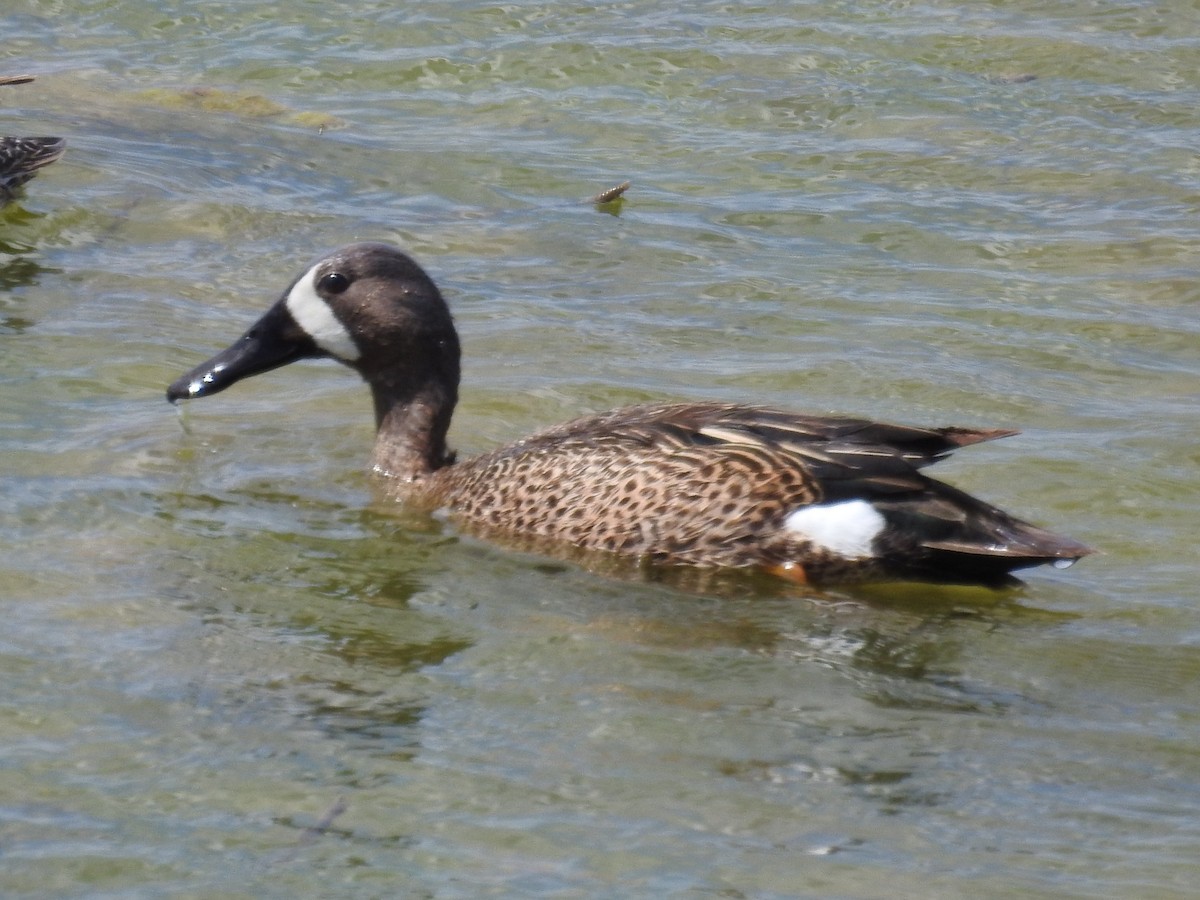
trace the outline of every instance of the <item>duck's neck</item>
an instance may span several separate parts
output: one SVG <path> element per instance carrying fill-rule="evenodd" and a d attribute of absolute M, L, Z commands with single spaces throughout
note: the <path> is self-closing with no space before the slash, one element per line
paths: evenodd
<path fill-rule="evenodd" d="M 374 470 L 380 474 L 408 483 L 417 482 L 451 462 L 446 446 L 446 435 L 457 398 L 456 388 L 428 382 L 418 388 L 397 392 L 389 385 L 372 385 L 377 427 L 377 435 L 372 462 Z"/>

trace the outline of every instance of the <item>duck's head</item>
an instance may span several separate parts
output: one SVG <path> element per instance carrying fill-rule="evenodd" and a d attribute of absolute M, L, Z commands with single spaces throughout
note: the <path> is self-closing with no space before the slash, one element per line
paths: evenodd
<path fill-rule="evenodd" d="M 436 382 L 454 394 L 459 378 L 459 343 L 449 311 L 434 282 L 413 260 L 391 244 L 359 243 L 346 246 L 312 264 L 288 287 L 278 301 L 233 345 L 175 380 L 166 391 L 170 402 L 213 395 L 241 380 L 302 359 L 331 357 L 358 371 L 378 394 L 404 395 Z"/>

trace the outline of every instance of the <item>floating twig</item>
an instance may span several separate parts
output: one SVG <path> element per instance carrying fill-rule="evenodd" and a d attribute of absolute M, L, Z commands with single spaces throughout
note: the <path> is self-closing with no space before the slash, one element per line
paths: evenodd
<path fill-rule="evenodd" d="M 297 842 L 298 846 L 305 845 L 319 839 L 329 828 L 335 819 L 347 810 L 348 806 L 344 798 L 339 797 L 334 803 L 321 817 L 316 824 L 304 830 Z"/>

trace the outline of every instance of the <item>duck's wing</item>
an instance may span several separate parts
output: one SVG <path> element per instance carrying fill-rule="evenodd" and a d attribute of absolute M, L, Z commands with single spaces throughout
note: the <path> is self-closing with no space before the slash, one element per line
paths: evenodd
<path fill-rule="evenodd" d="M 6 137 L 0 137 L 0 200 L 10 199 L 14 190 L 32 179 L 38 170 L 58 160 L 64 153 L 66 146 L 64 139 L 53 137 Z"/>
<path fill-rule="evenodd" d="M 927 428 L 883 423 L 864 419 L 802 415 L 772 408 L 711 403 L 634 406 L 569 422 L 536 435 L 521 444 L 634 442 L 667 454 L 688 451 L 700 456 L 750 450 L 763 454 L 765 468 L 769 468 L 768 460 L 791 460 L 790 465 L 801 464 L 818 483 L 863 479 L 877 480 L 885 491 L 915 486 L 917 469 L 936 463 L 960 447 L 1018 434 L 1007 429 Z"/>

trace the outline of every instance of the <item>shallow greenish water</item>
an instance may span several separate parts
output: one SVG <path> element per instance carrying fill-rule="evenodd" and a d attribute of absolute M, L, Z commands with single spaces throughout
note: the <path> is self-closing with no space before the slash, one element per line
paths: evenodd
<path fill-rule="evenodd" d="M 65 135 L 70 151 L 0 215 L 0 674 L 0 894 L 8 896 L 727 897 L 1193 896 L 1200 877 L 1200 615 L 1194 547 L 1199 486 L 1200 41 L 1191 4 L 519 4 L 14 2 L 1 13 L 0 73 L 35 72 L 35 85 L 0 88 L 0 133 Z M 166 383 L 237 336 L 313 256 L 354 239 L 398 240 L 425 264 L 450 297 L 464 340 L 467 371 L 452 440 L 468 454 L 586 411 L 642 400 L 714 397 L 931 424 L 1022 427 L 1022 436 L 965 451 L 938 469 L 953 483 L 1103 549 L 1068 572 L 1039 571 L 1013 593 L 891 585 L 805 596 L 738 582 L 714 596 L 679 585 L 618 581 L 462 538 L 378 500 L 364 470 L 372 435 L 364 387 L 333 364 L 294 365 L 176 413 L 162 399 Z M 598 210 L 581 199 L 627 178 L 634 184 L 620 209 Z"/>

